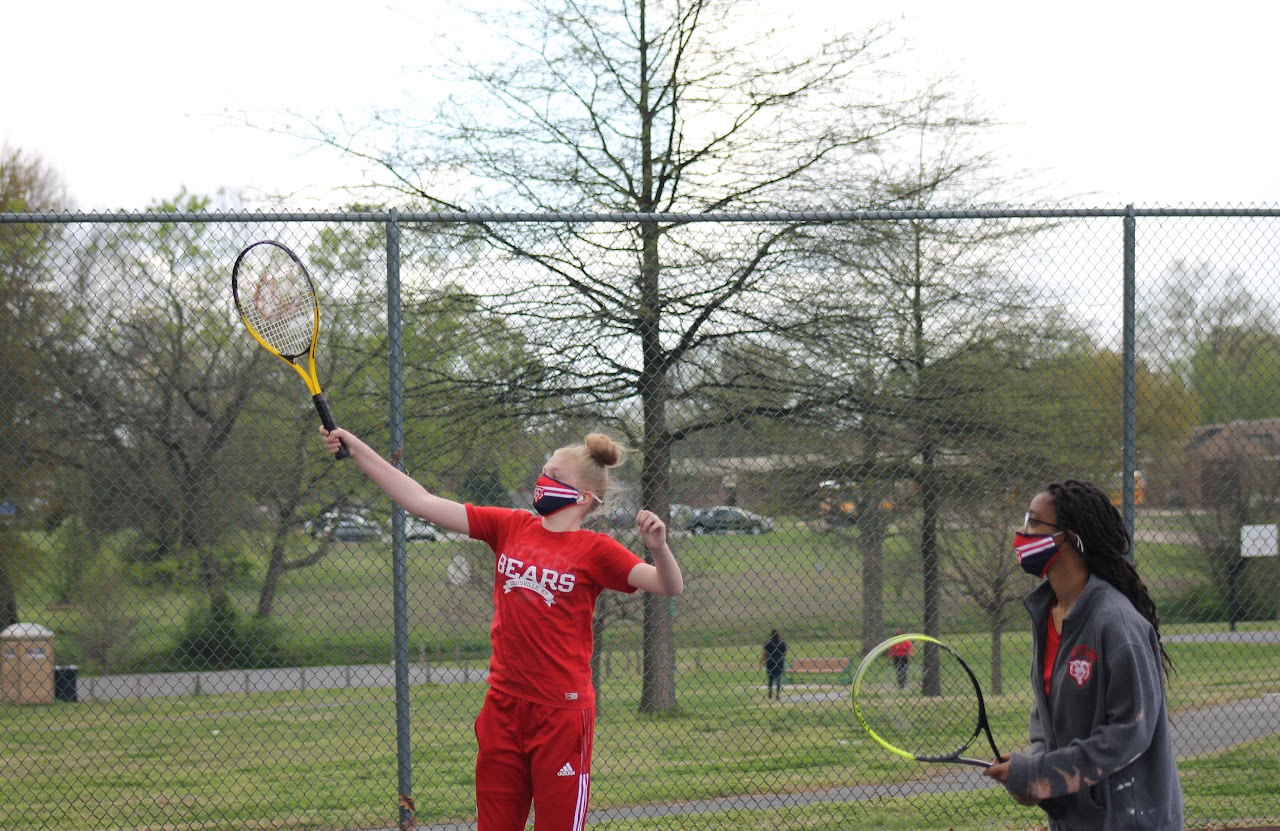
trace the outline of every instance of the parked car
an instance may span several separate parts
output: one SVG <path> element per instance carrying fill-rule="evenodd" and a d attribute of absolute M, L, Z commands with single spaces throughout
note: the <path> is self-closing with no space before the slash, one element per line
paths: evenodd
<path fill-rule="evenodd" d="M 385 539 L 385 532 L 379 523 L 362 515 L 353 513 L 335 514 L 326 512 L 321 514 L 317 519 L 306 524 L 305 529 L 311 536 L 319 538 L 330 537 L 337 541 L 349 542 L 380 541 Z"/>
<path fill-rule="evenodd" d="M 635 514 L 622 506 L 609 509 L 589 512 L 583 520 L 583 527 L 589 530 L 605 533 L 615 530 L 623 530 L 633 527 L 635 522 Z"/>
<path fill-rule="evenodd" d="M 420 518 L 408 514 L 405 519 L 405 538 L 409 541 L 439 541 L 443 536 L 443 532 L 436 526 Z"/>
<path fill-rule="evenodd" d="M 773 521 L 768 518 L 734 506 L 717 506 L 698 511 L 690 518 L 689 529 L 692 534 L 723 533 L 742 533 L 761 534 L 773 529 Z"/>
<path fill-rule="evenodd" d="M 686 504 L 678 503 L 672 503 L 669 508 L 669 512 L 670 520 L 668 524 L 670 528 L 680 530 L 690 530 L 693 520 L 705 509 L 694 508 Z"/>

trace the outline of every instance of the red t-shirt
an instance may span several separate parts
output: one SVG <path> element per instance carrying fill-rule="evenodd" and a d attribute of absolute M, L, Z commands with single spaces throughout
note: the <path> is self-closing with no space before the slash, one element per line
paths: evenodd
<path fill-rule="evenodd" d="M 1046 623 L 1046 644 L 1043 665 L 1043 679 L 1045 695 L 1049 698 L 1050 690 L 1050 681 L 1056 662 L 1056 658 L 1060 645 L 1060 633 L 1055 626 L 1051 611 Z"/>
<path fill-rule="evenodd" d="M 594 531 L 551 532 L 543 527 L 540 518 L 528 512 L 501 508 L 466 506 L 471 538 L 486 542 L 496 555 L 495 566 L 494 610 L 491 627 L 490 687 L 532 702 L 568 709 L 587 709 L 594 706 L 594 690 L 591 683 L 592 623 L 596 600 L 604 589 L 635 592 L 626 579 L 641 559 L 612 538 Z"/>

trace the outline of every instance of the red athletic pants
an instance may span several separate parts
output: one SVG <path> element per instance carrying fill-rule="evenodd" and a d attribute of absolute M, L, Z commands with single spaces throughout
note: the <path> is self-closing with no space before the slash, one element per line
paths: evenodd
<path fill-rule="evenodd" d="M 584 827 L 588 803 L 595 709 L 559 709 L 515 698 L 490 688 L 475 724 L 478 747 L 476 770 L 476 796 L 478 812 L 478 831 L 523 831 L 532 805 L 534 810 L 535 831 L 580 831 Z"/>

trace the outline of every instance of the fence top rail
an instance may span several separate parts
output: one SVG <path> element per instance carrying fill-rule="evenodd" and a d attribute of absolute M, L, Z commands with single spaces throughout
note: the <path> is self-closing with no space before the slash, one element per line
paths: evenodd
<path fill-rule="evenodd" d="M 90 222 L 128 223 L 291 222 L 368 222 L 501 224 L 534 222 L 553 223 L 657 223 L 794 222 L 809 223 L 973 219 L 1058 219 L 1124 217 L 1280 217 L 1280 207 L 1236 207 L 1138 208 L 1130 206 L 1105 208 L 1019 207 L 987 207 L 966 209 L 811 211 L 766 211 L 694 213 L 592 212 L 533 212 L 461 211 L 427 212 L 387 210 L 344 212 L 247 211 L 217 212 L 0 212 L 0 224 L 72 224 Z"/>

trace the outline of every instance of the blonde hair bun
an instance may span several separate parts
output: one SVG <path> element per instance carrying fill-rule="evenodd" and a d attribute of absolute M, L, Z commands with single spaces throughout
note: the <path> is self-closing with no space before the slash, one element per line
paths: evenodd
<path fill-rule="evenodd" d="M 622 463 L 625 454 L 623 448 L 606 435 L 599 433 L 593 433 L 586 436 L 583 443 L 587 451 L 587 455 L 599 464 L 606 468 L 616 467 Z"/>

